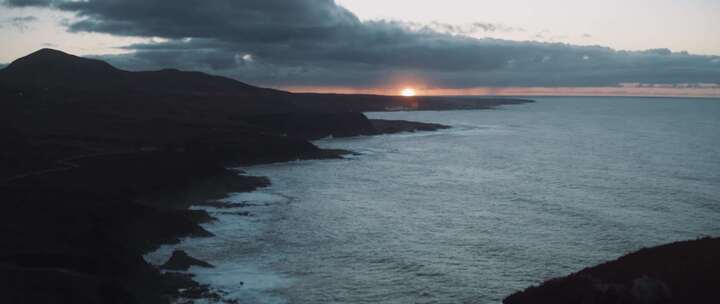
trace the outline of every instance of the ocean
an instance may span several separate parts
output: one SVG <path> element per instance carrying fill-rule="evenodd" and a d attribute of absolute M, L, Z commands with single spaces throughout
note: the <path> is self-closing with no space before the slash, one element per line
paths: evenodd
<path fill-rule="evenodd" d="M 562 276 L 648 246 L 720 234 L 720 99 L 569 97 L 538 97 L 536 103 L 502 107 L 495 110 L 366 113 L 371 118 L 400 119 L 452 125 L 451 130 L 316 141 L 320 147 L 348 149 L 359 153 L 342 160 L 302 161 L 242 168 L 249 174 L 270 177 L 273 186 L 254 192 L 229 195 L 227 202 L 245 202 L 251 206 L 235 210 L 206 209 L 220 220 L 205 227 L 217 237 L 184 240 L 181 244 L 162 248 L 146 258 L 159 263 L 176 247 L 218 266 L 212 269 L 192 268 L 198 280 L 222 292 L 226 299 L 239 299 L 241 303 L 500 303 L 505 296 L 553 277 Z M 252 216 L 237 216 L 237 211 L 249 211 Z"/>

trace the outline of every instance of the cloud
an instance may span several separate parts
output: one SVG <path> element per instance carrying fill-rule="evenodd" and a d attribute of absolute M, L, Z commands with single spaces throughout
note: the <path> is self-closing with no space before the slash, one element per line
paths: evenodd
<path fill-rule="evenodd" d="M 24 16 L 22 17 L 16 17 L 10 18 L 5 21 L 8 24 L 12 27 L 21 32 L 23 32 L 29 29 L 30 28 L 30 24 L 35 22 L 39 19 L 33 16 Z"/>
<path fill-rule="evenodd" d="M 415 81 L 428 86 L 458 88 L 484 86 L 604 86 L 622 83 L 720 83 L 720 64 L 711 64 L 717 57 L 677 53 L 662 49 L 636 52 L 620 51 L 598 46 L 576 46 L 566 44 L 472 38 L 476 34 L 504 31 L 524 31 L 496 24 L 478 23 L 467 25 L 452 25 L 435 22 L 427 24 L 390 21 L 362 21 L 351 12 L 329 0 L 214 0 L 96 0 L 74 1 L 5 0 L 7 6 L 47 6 L 77 14 L 77 18 L 67 22 L 68 30 L 76 32 L 96 32 L 124 36 L 155 38 L 152 42 L 125 46 L 130 54 L 101 57 L 120 67 L 139 70 L 170 67 L 205 71 L 228 76 L 252 83 L 271 86 L 381 86 L 400 81 Z M 545 37 L 551 33 L 541 32 Z"/>
<path fill-rule="evenodd" d="M 453 35 L 460 35 L 472 37 L 490 33 L 501 33 L 522 32 L 526 31 L 521 28 L 517 28 L 506 26 L 502 24 L 478 22 L 458 25 L 434 21 L 432 22 L 396 22 L 400 26 L 404 26 L 407 30 L 419 32 L 432 32 Z"/>

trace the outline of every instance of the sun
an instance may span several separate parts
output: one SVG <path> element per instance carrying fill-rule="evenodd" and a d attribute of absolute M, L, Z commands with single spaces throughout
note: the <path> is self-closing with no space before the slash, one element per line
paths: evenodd
<path fill-rule="evenodd" d="M 416 96 L 416 92 L 415 89 L 411 88 L 404 88 L 400 93 L 402 94 L 400 95 L 407 97 L 411 97 Z"/>

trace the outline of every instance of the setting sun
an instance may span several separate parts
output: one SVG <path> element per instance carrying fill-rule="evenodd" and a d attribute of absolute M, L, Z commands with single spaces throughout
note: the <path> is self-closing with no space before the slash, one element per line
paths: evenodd
<path fill-rule="evenodd" d="M 416 91 L 412 88 L 406 88 L 401 91 L 401 95 L 407 97 L 411 97 L 416 96 Z"/>

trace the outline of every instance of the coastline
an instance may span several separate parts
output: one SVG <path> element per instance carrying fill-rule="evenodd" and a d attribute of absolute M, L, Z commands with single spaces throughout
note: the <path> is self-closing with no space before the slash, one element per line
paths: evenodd
<path fill-rule="evenodd" d="M 680 244 L 672 245 L 678 248 L 677 252 L 685 252 L 688 254 L 696 255 L 697 254 L 705 254 L 705 256 L 711 256 L 715 253 L 698 251 L 692 244 L 696 242 L 683 242 Z M 668 264 L 673 261 L 677 260 L 677 256 L 667 256 L 663 258 L 658 260 L 660 262 L 653 264 L 650 268 L 655 268 L 659 269 L 663 267 L 663 264 Z M 555 290 L 555 295 L 561 296 L 564 294 L 571 294 L 574 290 L 571 288 L 567 288 L 565 289 Z M 600 260 L 597 261 L 589 262 L 581 264 L 582 266 L 575 265 L 568 269 L 568 274 L 570 269 L 580 269 L 585 266 L 594 264 Z M 642 274 L 635 273 L 630 275 L 630 279 L 642 279 Z M 546 302 L 538 301 L 528 300 L 525 302 L 517 302 L 520 303 L 543 303 L 547 302 L 554 303 L 558 303 L 551 301 L 544 301 Z M 619 269 L 626 268 L 631 269 L 632 264 L 622 263 Z M 256 174 L 271 176 L 275 176 L 271 174 L 269 175 L 261 173 L 268 170 L 261 170 L 259 171 L 254 171 L 255 175 Z M 697 274 L 702 274 L 703 269 L 695 269 L 691 270 Z M 513 290 L 520 290 L 525 287 L 530 285 L 532 283 L 526 283 L 528 284 Z M 614 253 L 612 256 L 607 256 L 603 258 L 609 260 L 615 257 Z M 654 244 L 642 245 L 645 246 L 654 246 L 661 243 L 656 243 Z M 361 139 L 362 144 L 356 146 L 365 146 L 365 141 Z M 283 270 L 287 269 L 284 265 L 277 269 Z M 331 164 L 327 164 L 324 166 L 336 166 L 332 162 Z M 628 250 L 633 250 L 636 248 L 640 248 L 640 246 L 636 247 L 632 247 Z M 628 287 L 623 287 L 627 290 L 632 289 L 632 286 Z M 687 278 L 688 281 L 693 280 L 692 276 L 691 278 Z M 509 292 L 503 295 L 503 297 L 511 293 Z M 564 275 L 564 273 L 554 274 L 557 275 Z M 683 238 L 676 238 L 676 240 L 685 239 Z M 284 193 L 293 193 L 292 191 L 288 192 L 287 191 Z M 577 303 L 575 302 L 569 301 L 568 303 Z M 305 167 L 305 165 L 300 165 L 300 167 Z M 285 287 L 281 286 L 281 289 L 285 289 Z M 623 252 L 617 252 L 618 255 Z M 342 145 L 338 147 L 344 148 Z M 362 202 L 362 200 L 358 200 L 358 202 Z M 654 249 L 650 250 L 647 250 L 652 252 Z M 287 291 L 283 291 L 284 295 Z M 270 171 L 275 172 L 275 169 Z M 301 209 L 299 208 L 292 208 L 295 209 Z M 366 174 L 361 176 L 367 176 Z M 265 192 L 262 189 L 261 192 Z M 659 247 L 665 247 L 664 245 Z M 311 269 L 316 269 L 314 268 L 308 268 Z M 298 169 L 298 171 L 303 169 Z M 643 252 L 648 252 L 644 250 Z M 253 172 L 251 169 L 250 172 Z"/>
<path fill-rule="evenodd" d="M 295 198 L 274 193 L 274 183 L 251 191 L 229 193 L 225 198 L 207 203 L 197 203 L 189 209 L 204 212 L 213 217 L 213 221 L 200 224 L 205 229 L 213 234 L 209 237 L 182 237 L 179 243 L 161 245 L 157 250 L 144 254 L 144 259 L 156 267 L 162 267 L 172 255 L 179 251 L 186 252 L 191 257 L 211 264 L 213 268 L 197 266 L 181 270 L 165 270 L 171 272 L 190 276 L 202 287 L 203 293 L 191 289 L 181 290 L 175 295 L 177 302 L 189 301 L 201 299 L 211 299 L 220 303 L 232 303 L 236 301 L 262 303 L 285 303 L 284 299 L 271 293 L 274 289 L 286 287 L 292 279 L 272 270 L 273 257 L 268 257 L 268 249 L 258 241 L 268 226 L 276 220 L 273 216 L 277 208 L 287 208 Z M 270 164 L 259 164 L 242 168 L 249 170 L 257 166 L 265 166 L 282 165 L 286 163 L 274 163 Z M 229 253 L 226 248 L 236 248 Z M 325 161 L 323 160 L 302 160 L 305 161 Z"/>
<path fill-rule="evenodd" d="M 201 207 L 218 207 L 215 202 L 224 198 L 229 193 L 254 190 L 270 186 L 268 178 L 243 175 L 237 175 L 235 171 L 227 169 L 227 166 L 210 170 L 211 164 L 203 162 L 194 166 L 176 168 L 171 172 L 163 172 L 163 177 L 153 176 L 144 176 L 144 183 L 154 180 L 163 179 L 182 184 L 159 191 L 146 192 L 144 197 L 134 202 L 142 206 L 156 204 L 158 209 L 174 202 L 176 210 L 162 218 L 154 215 L 149 215 L 147 221 L 160 220 L 166 224 L 176 225 L 175 229 L 185 229 L 172 232 L 170 236 L 164 235 L 162 239 L 154 239 L 154 245 L 140 244 L 144 253 L 157 249 L 162 244 L 173 244 L 192 236 L 199 237 L 194 240 L 210 240 L 218 238 L 209 237 L 214 233 L 211 229 L 206 229 L 202 226 L 214 219 L 209 212 L 192 208 L 192 203 L 209 201 L 209 203 L 201 203 Z M 156 266 L 149 265 L 141 266 L 139 264 L 132 267 L 139 269 L 155 269 L 144 274 L 135 274 L 132 279 L 145 278 L 140 280 L 144 284 L 162 292 L 163 299 L 169 301 L 181 301 L 181 299 L 210 299 L 220 302 L 224 295 L 193 279 L 187 273 L 165 272 L 158 271 Z M 120 167 L 132 167 L 130 161 L 117 164 L 118 158 L 89 161 L 83 165 L 98 166 L 99 170 L 116 170 Z M 322 160 L 327 158 L 336 159 L 349 152 L 341 150 L 322 150 L 306 154 L 304 158 Z M 269 158 L 240 161 L 235 164 L 256 165 L 292 161 L 303 157 L 284 157 Z M 88 177 L 64 180 L 67 176 L 47 179 L 56 181 L 61 180 L 63 184 L 72 185 L 85 184 L 92 177 L 97 175 L 98 170 L 89 170 Z M 166 159 L 167 155 L 144 159 L 138 162 L 147 170 L 146 166 L 163 159 L 168 162 L 163 170 L 184 162 L 177 159 Z M 147 223 L 139 223 L 144 226 L 133 231 L 146 238 L 152 238 L 156 236 L 143 234 L 157 227 Z M 29 264 L 34 256 L 21 256 L 10 262 Z M 172 224 L 177 221 L 170 218 L 183 217 L 196 225 Z M 68 201 L 78 198 L 79 193 L 68 193 L 68 198 L 61 198 L 56 201 Z M 65 268 L 69 262 L 62 260 L 68 256 L 52 257 Z M 124 191 L 113 190 L 109 195 L 120 197 Z M 180 176 L 189 173 L 197 178 L 186 180 Z M 103 187 L 94 191 L 95 195 L 99 195 L 108 190 Z M 242 202 L 236 202 L 239 212 L 244 212 Z M 228 214 L 228 216 L 246 218 L 246 214 Z M 117 290 L 114 298 L 123 295 L 122 290 Z M 161 299 L 147 297 L 145 301 L 153 301 Z M 137 171 L 127 176 L 138 177 Z M 247 282 L 241 279 L 231 283 Z M 160 259 L 156 264 L 162 264 L 164 259 Z M 408 123 L 404 122 L 399 124 L 398 128 Z M 88 286 L 94 286 L 87 282 L 82 282 Z M 139 189 L 152 189 L 153 186 Z M 273 280 L 266 277 L 260 280 Z M 141 211 L 146 214 L 152 211 Z M 34 179 L 34 183 L 42 181 Z M 93 196 L 87 200 L 98 198 Z M 112 213 L 118 211 L 111 208 Z M 220 268 L 224 265 L 214 265 Z"/>
<path fill-rule="evenodd" d="M 314 157 L 289 160 L 273 160 L 253 162 L 230 162 L 230 166 L 226 167 L 227 171 L 236 174 L 239 178 L 258 181 L 245 187 L 228 188 L 224 194 L 197 200 L 184 206 L 189 210 L 207 215 L 211 220 L 197 222 L 209 235 L 184 235 L 175 242 L 162 244 L 152 251 L 144 252 L 143 258 L 155 267 L 160 267 L 178 250 L 185 252 L 190 247 L 204 247 L 215 242 L 225 242 L 229 238 L 247 240 L 257 236 L 252 233 L 263 220 L 272 220 L 267 218 L 269 211 L 256 209 L 263 208 L 281 207 L 292 202 L 293 198 L 266 192 L 274 188 L 268 176 L 247 175 L 247 171 L 256 166 L 267 166 L 288 164 L 299 161 L 323 161 L 343 158 L 357 153 L 353 151 L 345 150 L 321 149 L 331 154 L 327 157 Z M 213 271 L 234 273 L 224 277 L 223 285 L 238 284 L 244 288 L 250 288 L 254 285 L 260 285 L 261 288 L 251 291 L 256 296 L 269 290 L 288 284 L 289 280 L 280 274 L 266 272 L 255 265 L 245 263 L 238 266 L 234 260 L 230 269 L 223 269 L 223 265 L 214 265 L 217 269 L 210 269 L 202 267 L 188 269 L 181 271 L 162 271 L 166 273 L 193 278 L 193 284 L 184 286 L 173 295 L 175 302 L 209 299 L 221 303 L 234 303 L 241 300 L 226 291 L 212 288 L 208 281 Z M 441 124 L 396 120 L 370 119 L 376 131 L 370 134 L 359 133 L 348 135 L 314 137 L 318 140 L 337 138 L 350 139 L 360 136 L 375 136 L 406 133 L 429 132 L 452 128 Z M 249 221 L 228 235 L 219 236 L 214 228 L 228 226 L 223 220 L 234 223 Z M 262 303 L 283 303 L 284 301 L 278 298 L 262 297 Z M 259 299 L 242 297 L 245 302 Z M 203 262 L 215 262 L 215 261 L 199 259 Z M 205 276 L 201 281 L 196 276 Z"/>
<path fill-rule="evenodd" d="M 224 194 L 197 200 L 184 206 L 188 210 L 205 214 L 210 220 L 196 222 L 205 231 L 209 231 L 208 235 L 185 235 L 170 243 L 163 243 L 153 250 L 143 253 L 143 258 L 155 267 L 160 268 L 177 251 L 188 252 L 192 258 L 198 259 L 198 255 L 193 255 L 192 248 L 206 248 L 217 242 L 226 242 L 230 239 L 237 241 L 252 242 L 260 225 L 267 225 L 270 220 L 268 208 L 283 208 L 295 199 L 272 192 L 274 185 L 268 176 L 250 175 L 246 172 L 256 167 L 291 164 L 295 162 L 338 160 L 358 153 L 350 150 L 324 150 L 339 153 L 330 157 L 308 158 L 289 160 L 253 162 L 232 162 L 226 170 L 237 175 L 241 179 L 255 180 L 257 183 L 244 187 L 228 188 Z M 259 301 L 265 303 L 285 303 L 282 299 L 267 295 L 266 292 L 289 284 L 290 279 L 278 273 L 270 272 L 266 269 L 253 264 L 233 262 L 231 266 L 216 263 L 217 261 L 199 258 L 203 262 L 211 263 L 215 268 L 195 267 L 179 271 L 171 270 L 161 270 L 165 273 L 192 278 L 195 285 L 182 286 L 173 296 L 175 302 L 209 299 L 221 303 L 236 303 L 236 301 Z M 412 134 L 418 132 L 432 132 L 452 127 L 439 124 L 398 120 L 370 119 L 377 130 L 374 134 L 356 134 L 351 136 L 323 137 L 316 140 L 351 139 L 363 136 L 378 136 L 394 134 Z M 226 286 L 235 284 L 251 290 L 240 298 L 227 291 L 213 288 L 208 282 L 219 283 L 212 277 L 217 277 L 215 272 L 232 274 L 224 276 L 222 285 Z M 228 227 L 238 225 L 232 232 L 222 231 Z"/>
<path fill-rule="evenodd" d="M 294 161 L 300 159 L 338 159 L 351 151 L 320 149 L 309 143 L 290 140 L 285 147 L 272 150 L 274 154 L 254 153 L 249 154 L 230 145 L 221 145 L 219 150 L 186 151 L 182 153 L 159 151 L 105 154 L 72 159 L 72 166 L 36 171 L 16 177 L 9 176 L 0 187 L 0 193 L 9 202 L 1 219 L 7 229 L 2 230 L 4 242 L 0 259 L 0 280 L 10 282 L 4 286 L 5 298 L 12 302 L 41 302 L 52 298 L 73 297 L 79 302 L 102 303 L 120 300 L 125 303 L 171 303 L 181 299 L 220 299 L 220 295 L 193 280 L 191 275 L 174 272 L 165 272 L 145 261 L 142 256 L 167 244 L 178 244 L 182 238 L 213 236 L 200 225 L 217 220 L 207 212 L 191 208 L 194 203 L 215 201 L 224 198 L 229 193 L 246 192 L 270 185 L 267 178 L 240 175 L 226 167 Z M 445 127 L 438 125 L 403 122 L 395 132 L 413 131 L 420 126 L 425 130 Z M 33 290 L 38 285 L 49 286 L 52 290 L 36 296 Z M 363 131 L 352 135 L 369 135 Z M 270 147 L 277 146 L 278 142 L 270 142 Z M 75 290 L 81 285 L 86 291 Z"/>
<path fill-rule="evenodd" d="M 582 299 L 595 298 L 599 304 L 612 303 L 613 299 L 622 298 L 631 303 L 683 303 L 687 301 L 676 299 L 704 299 L 710 296 L 708 292 L 714 281 L 708 274 L 717 273 L 717 262 L 697 263 L 692 261 L 709 261 L 720 252 L 720 238 L 702 238 L 688 241 L 680 241 L 666 245 L 655 245 L 623 256 L 617 261 L 610 261 L 569 276 L 550 280 L 540 286 L 529 288 L 525 291 L 516 292 L 508 296 L 504 303 L 584 303 Z M 231 278 L 230 282 L 244 282 L 248 288 L 264 288 L 260 292 L 278 289 L 282 290 L 292 284 L 293 277 L 285 277 L 280 273 L 274 272 L 272 268 L 261 268 L 267 272 L 259 272 L 251 264 L 231 265 L 240 273 L 248 274 L 252 273 L 260 277 L 263 284 L 259 287 L 244 279 L 242 275 L 233 277 L 225 274 L 216 275 L 215 270 L 197 269 L 194 273 L 205 277 L 202 282 L 220 282 L 213 277 Z M 690 290 L 685 286 L 676 287 L 677 282 L 696 282 L 703 284 L 699 290 Z M 675 302 L 668 302 L 666 285 L 673 286 L 673 292 L 677 293 Z M 272 184 L 269 188 L 261 188 L 254 192 L 259 194 L 278 193 Z M 242 196 L 225 200 L 230 204 L 250 201 Z M 647 293 L 641 296 L 659 300 L 646 300 L 635 295 L 638 291 Z M 166 248 L 164 253 L 167 257 L 174 248 Z M 190 247 L 202 246 L 192 240 Z M 284 203 L 278 202 L 278 208 L 285 208 Z M 275 299 L 282 303 L 279 299 L 273 298 L 274 294 L 269 294 L 270 299 Z M 239 205 L 240 210 L 248 210 Z M 275 283 L 264 284 L 271 280 Z M 284 162 L 276 165 L 285 166 Z M 181 249 L 188 249 L 181 245 Z M 263 167 L 268 165 L 258 164 Z M 246 169 L 253 171 L 251 167 Z"/>

